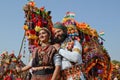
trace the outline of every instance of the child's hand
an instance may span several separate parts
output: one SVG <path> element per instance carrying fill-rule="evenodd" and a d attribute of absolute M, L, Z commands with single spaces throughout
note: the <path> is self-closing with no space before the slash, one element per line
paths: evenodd
<path fill-rule="evenodd" d="M 71 51 L 74 45 L 74 42 L 72 41 L 70 42 L 68 42 L 68 44 L 67 49 Z"/>

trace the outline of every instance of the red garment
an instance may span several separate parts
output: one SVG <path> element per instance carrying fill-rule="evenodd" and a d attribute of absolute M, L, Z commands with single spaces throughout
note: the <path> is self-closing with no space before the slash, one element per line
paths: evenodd
<path fill-rule="evenodd" d="M 13 79 L 9 76 L 7 76 L 3 79 L 6 80 L 11 80 Z"/>

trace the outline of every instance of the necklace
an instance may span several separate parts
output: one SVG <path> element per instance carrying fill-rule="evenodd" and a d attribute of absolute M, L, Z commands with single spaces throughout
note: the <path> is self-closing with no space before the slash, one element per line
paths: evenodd
<path fill-rule="evenodd" d="M 46 55 L 48 47 L 49 47 L 49 44 L 45 46 L 40 46 L 38 51 L 39 61 L 40 66 L 43 62 L 43 58 L 45 54 Z"/>

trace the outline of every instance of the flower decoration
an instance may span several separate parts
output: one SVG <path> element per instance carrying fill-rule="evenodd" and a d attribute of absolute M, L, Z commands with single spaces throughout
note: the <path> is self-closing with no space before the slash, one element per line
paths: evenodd
<path fill-rule="evenodd" d="M 49 29 L 50 30 L 51 30 L 53 25 L 51 20 L 51 16 L 50 15 L 51 11 L 46 11 L 45 7 L 44 6 L 40 8 L 36 7 L 36 2 L 35 4 L 34 0 L 29 0 L 29 1 L 23 8 L 25 15 L 25 22 L 23 27 L 25 31 L 25 36 L 27 37 L 29 44 L 29 45 L 33 45 L 38 46 L 38 32 L 39 32 L 41 28 L 45 27 Z"/>

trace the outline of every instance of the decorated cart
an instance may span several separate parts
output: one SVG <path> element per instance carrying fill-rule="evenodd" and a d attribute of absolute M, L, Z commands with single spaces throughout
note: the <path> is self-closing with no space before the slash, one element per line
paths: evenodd
<path fill-rule="evenodd" d="M 83 59 L 82 69 L 86 77 L 86 79 L 91 80 L 111 80 L 111 71 L 112 73 L 111 62 L 110 57 L 107 51 L 104 47 L 103 45 L 103 41 L 106 41 L 100 36 L 103 35 L 103 32 L 100 34 L 97 33 L 96 29 L 90 28 L 92 27 L 88 24 L 84 22 L 78 22 L 74 19 L 75 13 L 71 12 L 67 12 L 65 17 L 63 18 L 62 22 L 67 26 L 68 30 L 68 37 L 69 35 L 70 39 L 74 39 L 79 41 L 81 43 L 83 51 L 82 49 L 82 61 Z"/>
<path fill-rule="evenodd" d="M 51 11 L 45 11 L 47 10 L 43 7 L 40 8 L 36 7 L 35 2 L 32 0 L 28 0 L 28 2 L 23 8 L 23 10 L 25 14 L 25 22 L 23 27 L 25 31 L 24 33 L 24 37 L 23 37 L 20 49 L 18 56 L 15 56 L 14 53 L 11 53 L 11 54 L 6 51 L 6 52 L 1 53 L 0 58 L 0 80 L 27 80 L 27 76 L 29 72 L 29 71 L 19 73 L 15 70 L 17 70 L 17 67 L 21 68 L 25 66 L 24 62 L 23 64 L 21 57 L 19 56 L 22 55 L 22 57 L 27 57 L 25 56 L 26 54 L 26 50 L 28 50 L 31 56 L 32 54 L 32 52 L 34 48 L 38 46 L 38 33 L 43 26 L 45 27 L 49 26 L 49 29 L 52 29 L 53 23 L 52 25 L 51 17 L 50 15 Z M 27 44 L 26 39 L 28 42 L 28 46 L 25 45 Z M 25 48 L 28 47 L 28 49 Z"/>
<path fill-rule="evenodd" d="M 21 61 L 21 56 L 20 55 L 16 57 L 14 54 L 14 52 L 10 53 L 9 53 L 6 51 L 5 51 L 1 53 L 0 58 L 0 80 L 18 80 L 16 79 L 22 80 L 26 79 L 27 75 L 27 72 L 25 72 L 21 74 L 16 71 L 17 66 L 18 67 L 22 67 L 26 65 Z"/>
<path fill-rule="evenodd" d="M 67 12 L 65 16 L 62 21 L 62 23 L 66 26 L 70 26 L 66 28 L 68 29 L 68 35 L 70 40 L 69 45 L 73 44 L 72 40 L 78 40 L 82 46 L 82 56 L 83 64 L 81 65 L 81 69 L 85 76 L 87 80 L 111 80 L 111 71 L 112 73 L 111 61 L 110 57 L 106 49 L 104 48 L 103 43 L 104 39 L 100 36 L 96 30 L 97 29 L 94 29 L 88 24 L 84 22 L 78 22 L 74 19 L 74 15 L 76 15 L 72 12 Z M 23 39 L 22 44 L 27 43 L 23 41 L 26 39 L 28 40 L 28 46 L 29 52 L 32 56 L 33 49 L 38 46 L 38 33 L 43 26 L 48 28 L 52 30 L 53 24 L 51 20 L 52 17 L 50 15 L 51 11 L 45 11 L 47 10 L 43 7 L 40 8 L 36 7 L 35 3 L 33 0 L 29 0 L 29 1 L 23 8 L 25 15 L 25 22 L 23 27 L 25 32 Z M 2 71 L 0 71 L 0 79 L 2 80 L 6 78 L 11 78 L 8 76 L 13 76 L 17 78 L 22 78 L 20 79 L 26 80 L 26 76 L 27 72 L 20 73 L 20 74 L 16 72 L 15 68 L 25 66 L 23 62 L 21 61 L 20 56 L 16 57 L 13 53 L 9 55 L 8 54 L 7 52 L 1 54 L 0 63 L 5 65 L 0 65 L 0 67 Z M 23 45 L 21 45 L 21 48 L 19 54 L 20 55 Z"/>

